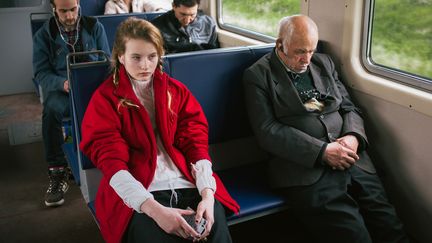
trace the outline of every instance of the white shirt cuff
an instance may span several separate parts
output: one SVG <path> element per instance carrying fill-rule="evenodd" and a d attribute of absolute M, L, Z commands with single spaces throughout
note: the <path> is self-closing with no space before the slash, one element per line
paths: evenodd
<path fill-rule="evenodd" d="M 192 164 L 192 175 L 195 177 L 196 181 L 196 185 L 200 195 L 205 188 L 209 188 L 213 190 L 215 193 L 216 189 L 216 183 L 214 177 L 212 176 L 213 172 L 212 169 L 212 165 L 210 161 L 205 159 L 203 159 L 198 161 L 194 164 Z"/>
<path fill-rule="evenodd" d="M 153 198 L 153 195 L 145 189 L 145 187 L 131 175 L 127 170 L 121 170 L 113 175 L 109 183 L 110 185 L 115 191 L 118 195 L 128 207 L 132 208 L 139 213 L 143 213 L 140 208 L 143 202 L 150 198 Z"/>

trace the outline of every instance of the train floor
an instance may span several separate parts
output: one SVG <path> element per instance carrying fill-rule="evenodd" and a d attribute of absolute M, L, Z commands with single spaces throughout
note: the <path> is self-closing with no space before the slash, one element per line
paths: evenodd
<path fill-rule="evenodd" d="M 21 94 L 23 95 L 4 96 L 0 97 L 0 152 L 1 156 L 0 183 L 0 242 L 5 243 L 37 242 L 64 243 L 94 243 L 103 242 L 98 228 L 81 194 L 79 187 L 72 182 L 65 196 L 65 204 L 55 208 L 46 207 L 44 203 L 44 195 L 48 184 L 48 180 L 44 158 L 44 149 L 40 136 L 40 122 L 42 109 L 38 99 L 34 94 Z M 230 229 L 234 243 L 266 242 L 294 242 L 284 239 L 285 232 L 274 227 L 284 220 L 273 218 L 277 216 L 262 218 L 231 226 Z M 22 137 L 23 131 L 15 132 L 11 131 L 14 127 L 23 130 L 28 129 L 30 123 L 36 138 L 30 138 L 31 142 L 26 142 Z"/>
<path fill-rule="evenodd" d="M 33 124 L 33 126 L 40 126 L 41 113 L 42 109 L 38 99 L 34 94 L 25 94 L 21 95 L 5 96 L 0 97 L 0 152 L 1 156 L 0 183 L 0 242 L 4 243 L 37 242 L 58 242 L 69 243 L 83 242 L 94 243 L 103 242 L 99 230 L 86 206 L 78 185 L 72 184 L 65 196 L 65 202 L 63 206 L 54 208 L 46 207 L 44 203 L 44 196 L 48 183 L 46 163 L 43 158 L 44 149 L 40 137 L 29 143 L 21 139 L 11 140 L 11 128 L 16 127 L 20 124 Z M 40 127 L 33 130 L 40 131 Z M 32 134 L 36 137 L 41 134 Z M 24 131 L 26 126 L 21 126 Z"/>

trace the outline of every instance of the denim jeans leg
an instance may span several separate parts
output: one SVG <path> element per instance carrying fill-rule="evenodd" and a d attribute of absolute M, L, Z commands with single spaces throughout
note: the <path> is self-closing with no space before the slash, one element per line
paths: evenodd
<path fill-rule="evenodd" d="M 62 120 L 64 116 L 69 116 L 70 111 L 69 100 L 69 96 L 67 93 L 58 91 L 51 91 L 48 95 L 44 103 L 42 118 L 42 129 L 46 160 L 48 163 L 48 167 L 63 166 L 68 166 L 62 149 L 62 145 L 64 141 L 62 129 Z"/>

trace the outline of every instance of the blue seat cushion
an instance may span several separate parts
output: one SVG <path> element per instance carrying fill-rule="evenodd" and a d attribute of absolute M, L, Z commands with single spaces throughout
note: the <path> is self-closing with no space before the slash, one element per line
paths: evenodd
<path fill-rule="evenodd" d="M 217 173 L 221 179 L 231 195 L 237 202 L 240 206 L 240 213 L 236 215 L 231 215 L 227 217 L 227 221 L 231 225 L 237 221 L 239 222 L 264 215 L 283 210 L 287 207 L 286 200 L 281 196 L 273 192 L 267 184 L 266 181 L 265 167 L 266 163 L 257 163 L 251 165 L 233 168 L 218 172 Z M 94 216 L 95 214 L 95 208 L 94 201 L 89 201 L 88 206 Z"/>
<path fill-rule="evenodd" d="M 240 213 L 236 215 L 231 215 L 227 218 L 228 222 L 233 221 L 231 223 L 240 219 L 243 221 L 263 215 L 282 210 L 282 209 L 286 208 L 286 200 L 281 196 L 274 192 L 267 183 L 266 167 L 266 163 L 256 163 L 244 166 L 233 168 L 218 172 L 217 173 L 221 179 L 231 195 L 237 202 L 240 206 Z"/>

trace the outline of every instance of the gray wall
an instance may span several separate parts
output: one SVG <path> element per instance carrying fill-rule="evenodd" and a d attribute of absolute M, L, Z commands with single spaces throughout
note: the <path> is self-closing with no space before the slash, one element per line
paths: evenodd
<path fill-rule="evenodd" d="M 0 8 L 0 31 L 3 35 L 0 39 L 0 51 L 1 55 L 0 64 L 0 96 L 7 95 L 31 92 L 34 92 L 35 88 L 32 82 L 32 40 L 30 24 L 30 13 L 41 12 L 49 12 L 49 0 L 43 0 L 41 6 L 35 7 L 11 8 Z"/>

